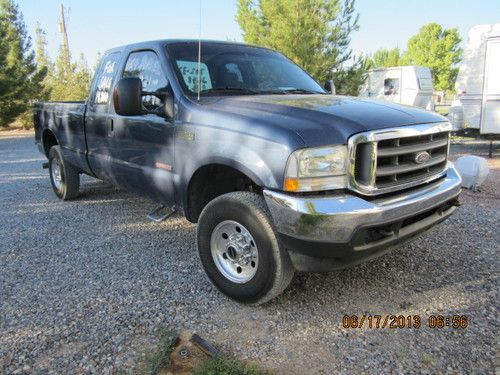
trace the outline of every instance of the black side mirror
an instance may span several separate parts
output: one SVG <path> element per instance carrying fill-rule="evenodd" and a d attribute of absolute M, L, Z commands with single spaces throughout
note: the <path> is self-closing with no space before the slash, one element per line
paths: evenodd
<path fill-rule="evenodd" d="M 142 91 L 142 81 L 136 77 L 127 77 L 119 80 L 113 93 L 113 101 L 116 113 L 125 116 L 135 116 L 149 113 L 158 115 L 167 118 L 173 118 L 174 114 L 174 104 L 173 95 L 167 91 L 149 92 Z M 143 109 L 142 101 L 142 97 L 149 95 L 155 96 L 163 100 L 163 105 L 156 110 L 147 110 Z"/>
<path fill-rule="evenodd" d="M 115 110 L 117 114 L 125 116 L 135 116 L 143 114 L 142 103 L 142 82 L 139 78 L 133 77 L 127 77 L 119 80 L 113 93 L 113 101 Z"/>
<path fill-rule="evenodd" d="M 336 93 L 336 89 L 333 80 L 327 80 L 324 85 L 324 89 L 329 93 L 333 95 L 337 94 Z"/>

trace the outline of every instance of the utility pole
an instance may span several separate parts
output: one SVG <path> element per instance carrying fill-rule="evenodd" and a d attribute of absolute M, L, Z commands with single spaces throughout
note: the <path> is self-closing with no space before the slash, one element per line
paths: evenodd
<path fill-rule="evenodd" d="M 62 48 L 66 64 L 68 69 L 70 68 L 70 52 L 67 31 L 66 26 L 65 13 L 65 9 L 63 4 L 61 2 L 60 12 L 61 10 L 61 18 L 59 24 L 59 30 L 62 35 Z"/>

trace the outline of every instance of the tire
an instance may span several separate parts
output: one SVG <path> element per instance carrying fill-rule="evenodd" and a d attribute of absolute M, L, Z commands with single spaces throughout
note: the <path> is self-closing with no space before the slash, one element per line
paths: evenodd
<path fill-rule="evenodd" d="M 78 196 L 80 183 L 79 170 L 64 160 L 60 146 L 52 146 L 49 152 L 49 174 L 52 187 L 56 196 L 63 200 L 70 200 Z"/>
<path fill-rule="evenodd" d="M 222 293 L 239 302 L 257 305 L 265 303 L 282 293 L 290 283 L 294 274 L 294 269 L 287 252 L 280 244 L 273 226 L 271 217 L 263 197 L 255 193 L 245 192 L 233 192 L 218 197 L 211 201 L 203 210 L 200 216 L 197 229 L 197 240 L 200 259 L 207 275 L 212 282 Z"/>

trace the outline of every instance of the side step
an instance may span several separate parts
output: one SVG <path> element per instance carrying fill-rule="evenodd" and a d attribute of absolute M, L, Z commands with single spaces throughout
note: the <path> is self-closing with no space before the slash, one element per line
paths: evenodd
<path fill-rule="evenodd" d="M 170 208 L 165 206 L 164 204 L 160 204 L 160 205 L 148 214 L 147 217 L 150 220 L 158 223 L 163 221 L 173 214 L 174 212 L 175 214 L 175 209 Z"/>

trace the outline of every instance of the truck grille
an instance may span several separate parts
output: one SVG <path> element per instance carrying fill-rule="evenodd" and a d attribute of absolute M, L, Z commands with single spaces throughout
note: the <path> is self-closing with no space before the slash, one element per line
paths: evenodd
<path fill-rule="evenodd" d="M 349 140 L 350 168 L 350 174 L 349 179 L 351 188 L 365 195 L 375 195 L 403 189 L 415 186 L 443 176 L 446 170 L 449 144 L 449 133 L 452 127 L 447 123 L 411 126 L 357 134 Z"/>

